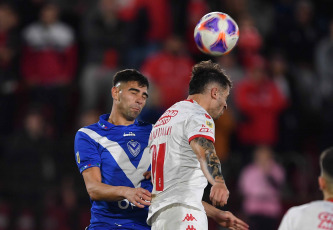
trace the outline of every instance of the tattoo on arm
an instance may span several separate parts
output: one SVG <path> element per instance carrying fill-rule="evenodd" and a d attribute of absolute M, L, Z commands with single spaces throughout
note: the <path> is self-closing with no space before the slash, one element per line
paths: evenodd
<path fill-rule="evenodd" d="M 215 180 L 220 180 L 224 181 L 224 179 L 222 173 L 220 161 L 217 155 L 216 154 L 215 148 L 212 142 L 207 139 L 202 137 L 199 137 L 194 139 L 205 151 L 205 156 L 207 163 L 207 168 L 209 172 Z"/>

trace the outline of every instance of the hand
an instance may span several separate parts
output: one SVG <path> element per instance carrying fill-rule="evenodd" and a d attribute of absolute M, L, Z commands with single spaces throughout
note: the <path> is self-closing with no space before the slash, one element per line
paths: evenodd
<path fill-rule="evenodd" d="M 127 187 L 125 191 L 124 196 L 127 200 L 136 206 L 140 208 L 144 208 L 145 205 L 149 206 L 150 204 L 151 198 L 151 194 L 148 190 L 141 188 L 133 188 Z"/>
<path fill-rule="evenodd" d="M 150 179 L 151 177 L 151 171 L 147 171 L 142 175 L 146 178 L 144 179 Z"/>
<path fill-rule="evenodd" d="M 216 182 L 211 188 L 210 195 L 210 199 L 215 207 L 218 206 L 223 206 L 226 204 L 229 197 L 229 191 L 227 188 L 225 183 L 223 182 Z"/>
<path fill-rule="evenodd" d="M 249 229 L 249 225 L 244 222 L 233 215 L 231 212 L 227 211 L 220 211 L 216 213 L 213 218 L 217 224 L 218 223 L 220 226 L 233 230 L 245 230 Z"/>

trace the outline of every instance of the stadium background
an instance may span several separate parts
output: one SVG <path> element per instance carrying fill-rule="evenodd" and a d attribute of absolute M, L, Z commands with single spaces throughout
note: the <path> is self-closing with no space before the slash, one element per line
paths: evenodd
<path fill-rule="evenodd" d="M 226 208 L 245 220 L 263 225 L 280 221 L 283 213 L 291 206 L 322 198 L 317 184 L 319 152 L 332 144 L 333 114 L 333 9 L 331 0 L 304 1 L 280 0 L 154 0 L 76 0 L 70 1 L 60 0 L 49 2 L 45 0 L 0 0 L 0 214 L 0 229 L 30 230 L 35 229 L 83 229 L 89 222 L 89 200 L 81 176 L 76 168 L 73 147 L 74 136 L 78 128 L 97 121 L 98 115 L 110 111 L 112 102 L 109 94 L 113 75 L 116 71 L 125 68 L 137 68 L 149 77 L 152 84 L 148 105 L 141 115 L 142 119 L 154 123 L 160 114 L 173 103 L 186 97 L 191 67 L 195 62 L 211 59 L 221 64 L 234 83 L 227 111 L 216 123 L 216 148 L 222 162 L 224 175 L 231 194 Z M 230 14 L 240 27 L 240 39 L 238 45 L 229 55 L 217 58 L 204 55 L 197 50 L 193 41 L 193 29 L 199 19 L 209 11 L 220 11 Z M 257 152 L 255 164 L 251 166 L 253 152 Z M 210 229 L 220 229 L 211 222 Z"/>

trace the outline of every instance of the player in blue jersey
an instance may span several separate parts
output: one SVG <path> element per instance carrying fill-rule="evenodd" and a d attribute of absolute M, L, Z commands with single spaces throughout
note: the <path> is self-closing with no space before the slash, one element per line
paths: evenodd
<path fill-rule="evenodd" d="M 148 80 L 139 72 L 135 70 L 123 70 L 115 74 L 112 90 L 113 103 L 111 113 L 100 116 L 99 122 L 80 129 L 77 133 L 75 139 L 75 156 L 77 165 L 83 178 L 92 203 L 89 230 L 134 229 L 138 230 L 145 229 L 150 229 L 146 222 L 148 211 L 149 204 L 150 206 L 152 185 L 150 179 L 150 158 L 147 146 L 152 126 L 153 125 L 136 120 L 145 104 L 148 97 L 147 91 L 149 86 Z"/>

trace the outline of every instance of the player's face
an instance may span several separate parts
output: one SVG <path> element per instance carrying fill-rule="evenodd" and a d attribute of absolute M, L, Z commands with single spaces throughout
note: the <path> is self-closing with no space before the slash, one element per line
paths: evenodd
<path fill-rule="evenodd" d="M 135 120 L 142 110 L 146 103 L 147 97 L 148 99 L 147 87 L 145 86 L 139 86 L 138 82 L 134 81 L 129 81 L 131 82 L 124 83 L 120 83 L 118 87 L 119 91 L 118 98 L 115 102 L 118 104 L 118 108 L 120 112 L 126 119 L 130 121 Z"/>
<path fill-rule="evenodd" d="M 216 99 L 214 102 L 212 107 L 211 114 L 210 114 L 214 119 L 218 119 L 223 113 L 227 108 L 227 99 L 229 95 L 230 91 L 230 89 L 228 86 L 227 89 L 219 88 Z"/>

